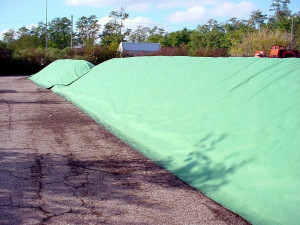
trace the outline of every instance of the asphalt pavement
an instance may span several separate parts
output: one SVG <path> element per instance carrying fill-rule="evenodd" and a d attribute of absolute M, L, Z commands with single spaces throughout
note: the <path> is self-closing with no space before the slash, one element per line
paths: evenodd
<path fill-rule="evenodd" d="M 22 224 L 26 225 L 37 224 L 126 224 L 130 225 L 141 224 L 204 224 L 218 225 L 229 224 L 249 224 L 248 222 L 211 200 L 176 177 L 158 166 L 111 134 L 75 107 L 49 90 L 42 89 L 23 76 L 0 77 L 0 224 Z"/>

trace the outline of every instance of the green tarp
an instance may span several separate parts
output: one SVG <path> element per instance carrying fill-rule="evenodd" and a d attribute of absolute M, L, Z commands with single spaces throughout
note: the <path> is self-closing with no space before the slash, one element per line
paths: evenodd
<path fill-rule="evenodd" d="M 68 85 L 70 84 L 85 74 L 90 71 L 90 69 L 94 67 L 94 65 L 84 60 L 83 60 L 82 60 L 60 59 L 62 60 L 57 60 L 52 63 L 39 72 L 30 77 L 31 80 L 41 86 L 45 88 L 49 88 L 55 85 Z"/>
<path fill-rule="evenodd" d="M 202 58 L 180 57 L 136 57 L 132 58 L 110 60 L 98 66 L 69 86 L 55 86 L 52 90 L 73 103 L 120 138 L 154 161 L 211 198 L 254 224 L 290 224 L 299 224 L 300 218 L 300 97 L 300 59 L 238 58 Z"/>

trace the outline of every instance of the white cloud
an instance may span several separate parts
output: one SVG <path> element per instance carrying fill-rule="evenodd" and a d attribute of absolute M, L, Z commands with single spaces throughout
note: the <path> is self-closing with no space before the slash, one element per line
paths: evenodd
<path fill-rule="evenodd" d="M 143 17 L 139 16 L 134 18 L 133 19 L 129 18 L 124 21 L 125 30 L 127 28 L 135 30 L 137 26 L 149 27 L 153 27 L 155 24 L 155 23 L 152 19 L 148 17 Z M 110 21 L 111 19 L 111 18 L 107 16 L 98 20 L 98 24 L 102 25 L 101 26 L 101 28 L 100 32 L 103 31 L 104 25 Z"/>
<path fill-rule="evenodd" d="M 135 4 L 132 4 L 125 8 L 127 9 L 125 10 L 137 12 L 142 12 L 149 11 L 151 7 L 151 4 L 149 3 L 139 3 Z"/>
<path fill-rule="evenodd" d="M 170 22 L 178 23 L 185 22 L 204 22 L 209 19 L 213 18 L 217 20 L 221 17 L 227 17 L 248 18 L 252 11 L 256 10 L 257 6 L 253 2 L 249 1 L 243 1 L 239 3 L 225 2 L 209 7 L 205 8 L 201 6 L 197 6 L 189 8 L 184 11 L 177 11 L 167 17 Z"/>
<path fill-rule="evenodd" d="M 69 5 L 74 5 L 76 6 L 83 5 L 100 7 L 111 6 L 123 6 L 130 11 L 135 11 L 139 12 L 144 11 L 148 11 L 153 5 L 157 8 L 159 9 L 170 8 L 179 8 L 177 7 L 185 8 L 189 8 L 198 6 L 215 5 L 224 2 L 224 0 L 187 0 L 183 1 L 175 0 L 108 0 L 65 0 L 66 4 Z"/>
<path fill-rule="evenodd" d="M 184 8 L 191 8 L 199 6 L 203 7 L 206 6 L 219 4 L 225 0 L 187 0 L 183 1 L 173 0 L 166 0 L 162 1 L 156 0 L 158 1 L 157 8 L 161 9 L 166 8 L 175 8 L 179 7 Z"/>
<path fill-rule="evenodd" d="M 103 0 L 65 0 L 66 4 L 69 5 L 80 5 L 95 6 L 102 7 L 115 4 L 121 1 L 117 0 L 109 0 L 111 1 Z"/>
<path fill-rule="evenodd" d="M 99 23 L 102 27 L 103 26 L 111 20 L 112 19 L 108 16 L 104 17 L 103 17 L 98 20 L 98 25 Z"/>
<path fill-rule="evenodd" d="M 124 6 L 127 10 L 132 11 L 140 12 L 144 11 L 148 11 L 150 9 L 151 3 L 148 2 L 150 1 L 144 0 L 139 1 L 135 0 L 65 0 L 66 4 L 69 5 L 73 5 L 77 6 L 81 5 L 94 6 L 98 7 L 113 6 Z"/>
<path fill-rule="evenodd" d="M 211 11 L 212 16 L 217 17 L 227 16 L 234 17 L 242 18 L 249 17 L 252 11 L 256 10 L 257 8 L 252 1 L 242 1 L 242 2 L 235 4 L 231 2 L 225 2 L 220 5 L 215 6 Z"/>
<path fill-rule="evenodd" d="M 26 25 L 26 28 L 31 29 L 33 27 L 37 27 L 39 25 L 35 23 L 30 24 Z"/>
<path fill-rule="evenodd" d="M 136 12 L 144 12 L 154 8 L 161 10 L 168 9 L 166 10 L 176 9 L 178 10 L 167 16 L 167 20 L 174 23 L 189 22 L 205 22 L 207 19 L 212 18 L 217 19 L 227 17 L 248 18 L 251 12 L 259 8 L 250 0 L 239 0 L 241 1 L 233 0 L 187 0 L 183 1 L 175 0 L 108 0 L 65 0 L 67 4 L 72 5 L 85 5 L 102 7 L 109 6 L 124 6 L 126 10 Z"/>
<path fill-rule="evenodd" d="M 0 32 L 0 40 L 3 40 L 3 34 L 7 32 L 8 31 L 10 30 L 6 29 L 1 31 Z"/>
<path fill-rule="evenodd" d="M 38 25 L 34 23 L 26 25 L 25 26 L 26 28 L 30 30 L 32 27 L 37 27 Z M 8 30 L 9 32 L 9 29 L 5 29 L 5 30 L 0 31 L 0 40 L 3 40 L 3 34 L 7 32 Z M 17 32 L 19 28 L 22 28 L 20 27 L 17 29 L 13 29 Z"/>
<path fill-rule="evenodd" d="M 153 27 L 155 23 L 151 18 L 138 16 L 139 17 L 136 17 L 132 19 L 130 19 L 130 18 L 124 21 L 124 24 L 126 28 L 133 29 L 133 30 L 138 26 L 149 27 Z"/>
<path fill-rule="evenodd" d="M 206 10 L 204 7 L 198 6 L 196 7 L 190 8 L 186 11 L 177 11 L 169 16 L 168 15 L 168 20 L 175 23 L 186 22 L 195 22 L 201 20 L 204 16 L 205 18 Z"/>

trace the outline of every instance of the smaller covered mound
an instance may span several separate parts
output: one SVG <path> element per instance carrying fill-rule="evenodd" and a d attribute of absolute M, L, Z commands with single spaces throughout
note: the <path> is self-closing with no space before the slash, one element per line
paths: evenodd
<path fill-rule="evenodd" d="M 54 86 L 55 85 L 63 85 L 65 86 L 70 84 L 82 76 L 90 71 L 94 66 L 93 64 L 88 62 L 88 61 L 83 60 L 61 59 L 62 60 L 57 60 L 53 62 L 43 69 L 29 78 L 31 80 L 37 84 L 45 88 L 50 88 Z"/>

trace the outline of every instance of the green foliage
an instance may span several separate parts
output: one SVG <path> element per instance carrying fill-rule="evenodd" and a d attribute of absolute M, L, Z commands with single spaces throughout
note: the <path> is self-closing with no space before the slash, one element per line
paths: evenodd
<path fill-rule="evenodd" d="M 252 27 L 252 28 L 256 28 L 261 29 L 261 28 L 265 22 L 266 18 L 267 20 L 267 16 L 266 14 L 262 14 L 262 11 L 258 10 L 254 11 L 253 11 L 250 16 L 249 23 Z"/>
<path fill-rule="evenodd" d="M 95 41 L 98 37 L 98 33 L 100 29 L 100 25 L 98 23 L 97 17 L 94 15 L 89 16 L 91 17 L 86 17 L 84 16 L 79 18 L 79 19 L 76 24 L 76 26 L 79 32 L 78 32 L 77 36 L 79 39 L 81 43 L 85 43 L 94 44 Z"/>
<path fill-rule="evenodd" d="M 191 36 L 191 41 L 189 44 L 190 52 L 193 56 L 194 55 L 198 49 L 208 49 L 213 50 L 222 48 L 223 49 L 227 49 L 229 48 L 231 44 L 230 37 L 228 34 L 214 30 L 215 31 L 210 31 L 206 33 L 203 33 L 199 31 L 194 31 Z"/>
<path fill-rule="evenodd" d="M 150 43 L 161 43 L 161 45 L 162 45 L 164 38 L 164 36 L 163 35 L 155 34 L 154 35 L 150 35 L 147 39 L 147 42 Z"/>
<path fill-rule="evenodd" d="M 271 22 L 273 23 L 283 18 L 286 18 L 290 16 L 291 15 L 291 11 L 288 7 L 288 4 L 290 4 L 290 0 L 273 0 L 271 5 L 270 7 L 270 11 L 273 12 L 274 12 L 274 14 L 271 18 Z"/>
<path fill-rule="evenodd" d="M 13 42 L 12 47 L 13 49 L 17 51 L 25 49 L 30 49 L 37 48 L 41 46 L 41 39 L 35 36 L 26 35 L 22 35 L 19 39 Z"/>
<path fill-rule="evenodd" d="M 71 30 L 71 22 L 68 18 L 64 17 L 62 18 L 56 18 L 52 20 L 49 24 L 49 32 L 48 30 L 49 36 L 49 41 L 50 47 L 52 44 L 52 46 L 57 48 L 62 49 L 68 46 L 70 46 Z"/>
<path fill-rule="evenodd" d="M 61 58 L 84 59 L 96 64 L 115 57 L 119 57 L 118 46 L 121 41 L 160 43 L 162 47 L 161 51 L 151 54 L 154 55 L 182 55 L 216 57 L 221 56 L 253 56 L 256 50 L 268 50 L 273 45 L 289 46 L 293 48 L 300 48 L 300 12 L 293 14 L 289 8 L 290 0 L 273 0 L 269 10 L 273 13 L 269 18 L 259 10 L 252 12 L 248 20 L 233 17 L 224 23 L 220 23 L 213 19 L 209 19 L 205 24 L 199 25 L 195 30 L 184 29 L 168 33 L 163 29 L 156 26 L 152 28 L 148 27 L 138 26 L 135 30 L 125 29 L 124 21 L 129 18 L 129 14 L 125 12 L 124 7 L 117 11 L 112 11 L 109 16 L 110 20 L 104 25 L 102 33 L 100 33 L 100 26 L 95 15 L 80 17 L 76 23 L 76 31 L 73 36 L 73 49 L 70 48 L 71 21 L 67 17 L 56 18 L 48 23 L 48 50 L 45 49 L 46 23 L 40 22 L 35 26 L 30 28 L 22 27 L 16 31 L 11 29 L 3 34 L 3 41 L 0 41 L 0 59 L 1 73 L 14 74 L 32 74 L 53 61 Z M 293 21 L 293 35 L 291 35 L 292 25 Z M 95 44 L 100 39 L 100 44 Z"/>
<path fill-rule="evenodd" d="M 110 45 L 105 46 L 95 45 L 86 46 L 81 48 L 72 49 L 68 47 L 64 49 L 52 48 L 49 47 L 48 49 L 42 48 L 24 49 L 12 52 L 9 51 L 5 43 L 0 42 L 0 63 L 1 69 L 0 73 L 8 75 L 9 74 L 32 74 L 37 72 L 52 62 L 58 59 L 64 59 L 68 58 L 73 59 L 84 59 L 96 65 L 110 59 L 114 58 L 119 57 L 118 46 L 115 42 Z"/>
<path fill-rule="evenodd" d="M 96 45 L 92 46 L 88 46 L 78 49 L 74 50 L 74 54 L 73 58 L 76 59 L 84 59 L 96 65 L 101 63 L 107 60 L 114 58 L 119 57 L 119 54 L 117 50 L 118 49 L 118 45 L 116 43 L 112 43 L 109 45 L 104 46 Z"/>
<path fill-rule="evenodd" d="M 192 31 L 189 30 L 185 28 L 184 29 L 180 31 L 172 32 L 166 35 L 165 38 L 166 46 L 174 46 L 187 45 L 191 40 L 190 36 L 191 36 Z"/>
<path fill-rule="evenodd" d="M 126 13 L 124 8 L 123 7 L 118 11 L 112 11 L 109 16 L 110 17 L 110 21 L 109 22 L 105 24 L 102 34 L 100 36 L 102 45 L 108 45 L 112 43 L 118 43 L 118 44 L 122 41 L 126 40 L 127 36 L 128 38 L 132 30 L 128 29 L 124 30 L 124 20 L 128 19 L 129 15 L 129 14 Z"/>
<path fill-rule="evenodd" d="M 131 33 L 129 37 L 129 41 L 134 42 L 146 42 L 147 38 L 148 37 L 150 32 L 150 28 L 148 27 L 146 27 L 138 26 L 136 30 L 132 32 Z"/>
<path fill-rule="evenodd" d="M 16 35 L 16 33 L 13 29 L 9 29 L 7 32 L 3 33 L 3 41 L 9 45 L 13 43 L 15 39 Z"/>
<path fill-rule="evenodd" d="M 253 57 L 256 50 L 270 50 L 273 45 L 288 46 L 291 40 L 291 38 L 290 34 L 284 31 L 277 30 L 273 31 L 268 29 L 262 29 L 261 32 L 257 31 L 250 33 L 244 37 L 242 41 L 234 43 L 229 52 L 232 56 L 246 56 Z"/>
<path fill-rule="evenodd" d="M 122 35 L 116 34 L 109 34 L 111 35 L 103 36 L 101 40 L 101 44 L 104 46 L 114 44 L 120 44 L 118 43 L 122 42 L 123 38 Z"/>

